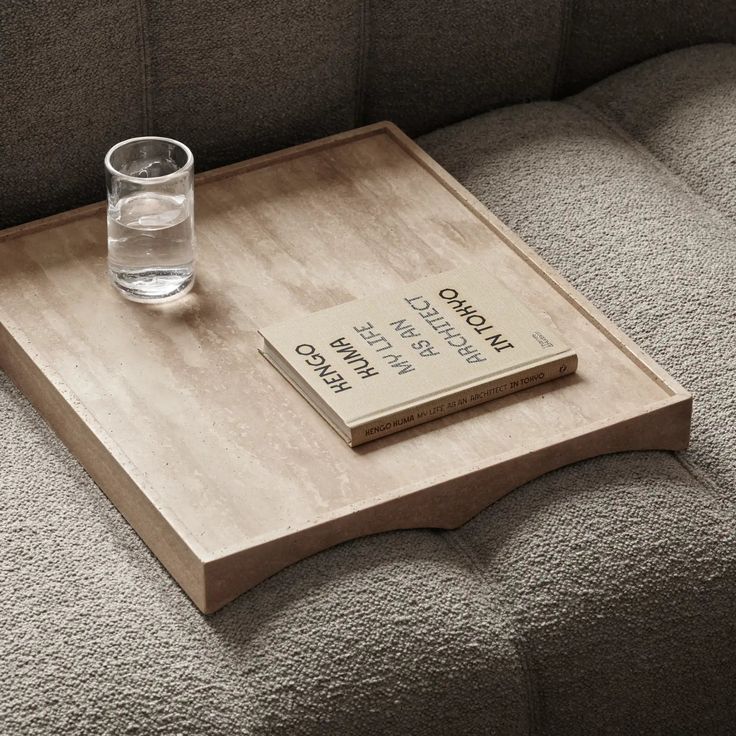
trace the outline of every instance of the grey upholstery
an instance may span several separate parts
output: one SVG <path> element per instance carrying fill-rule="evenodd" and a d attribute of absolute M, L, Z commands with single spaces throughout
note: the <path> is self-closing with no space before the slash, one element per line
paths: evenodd
<path fill-rule="evenodd" d="M 269 0 L 198 2 L 191 0 L 77 0 L 31 0 L 21 3 L 0 3 L 0 162 L 0 228 L 104 198 L 102 163 L 107 148 L 123 138 L 146 134 L 165 135 L 186 141 L 194 152 L 196 170 L 202 170 L 352 127 L 356 124 L 356 83 L 360 56 L 361 12 L 358 0 L 308 0 L 294 4 Z"/>
<path fill-rule="evenodd" d="M 606 80 L 564 103 L 538 103 L 483 115 L 422 138 L 420 143 L 696 395 L 692 448 L 676 457 L 658 453 L 602 458 L 552 474 L 511 495 L 456 532 L 500 597 L 504 596 L 536 686 L 532 707 L 539 733 L 729 733 L 736 713 L 736 614 L 735 401 L 731 372 L 736 366 L 736 268 L 733 157 L 736 146 L 736 88 L 722 79 L 736 61 L 735 46 L 703 46 L 657 58 Z M 712 151 L 699 140 L 700 130 L 706 138 L 717 130 L 723 165 L 713 162 Z"/>
<path fill-rule="evenodd" d="M 136 4 L 130 0 L 113 0 L 107 3 L 82 2 L 73 10 L 67 2 L 34 0 L 20 3 L 0 3 L 0 227 L 48 215 L 104 197 L 104 175 L 100 177 L 102 156 L 110 143 L 138 134 L 144 125 L 139 28 L 132 13 Z M 121 17 L 130 19 L 118 24 Z"/>
<path fill-rule="evenodd" d="M 557 92 L 561 94 L 571 94 L 606 76 L 652 57 L 683 47 L 720 41 L 736 42 L 736 11 L 732 1 L 712 2 L 705 0 L 573 0 L 565 3 L 567 19 L 563 43 L 564 49 Z"/>
<path fill-rule="evenodd" d="M 0 228 L 104 198 L 102 162 L 105 151 L 118 140 L 140 134 L 166 135 L 184 140 L 193 150 L 199 171 L 380 119 L 389 118 L 414 136 L 502 105 L 569 94 L 631 64 L 680 47 L 714 41 L 736 42 L 736 15 L 732 0 L 560 0 L 494 1 L 386 0 L 216 0 L 28 0 L 0 4 Z"/>
<path fill-rule="evenodd" d="M 695 394 L 695 435 L 687 459 L 719 482 L 734 485 L 736 463 L 730 445 L 736 432 L 736 396 L 729 370 L 736 366 L 736 217 L 736 75 L 736 45 L 711 45 L 674 52 L 618 74 L 566 101 L 509 108 L 452 126 L 420 139 L 422 145 L 600 308 Z"/>
<path fill-rule="evenodd" d="M 364 101 L 364 117 L 367 122 L 390 119 L 412 136 L 499 106 L 523 100 L 549 98 L 553 93 L 562 32 L 562 0 L 520 3 L 507 0 L 488 2 L 465 0 L 458 2 L 381 0 L 369 4 Z"/>
<path fill-rule="evenodd" d="M 0 379 L 0 662 L 0 718 L 3 733 L 406 735 L 463 734 L 728 734 L 736 721 L 736 517 L 734 502 L 736 408 L 733 388 L 736 261 L 735 236 L 736 46 L 714 45 L 678 51 L 622 72 L 567 100 L 514 106 L 481 115 L 423 137 L 419 142 L 696 395 L 692 449 L 684 453 L 629 453 L 594 459 L 547 475 L 505 497 L 459 530 L 395 532 L 345 544 L 288 568 L 208 619 L 198 613 L 44 423 L 5 378 Z"/>

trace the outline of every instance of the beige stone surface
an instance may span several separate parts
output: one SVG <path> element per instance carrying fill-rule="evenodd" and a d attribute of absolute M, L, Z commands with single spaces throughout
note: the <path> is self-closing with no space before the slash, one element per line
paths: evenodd
<path fill-rule="evenodd" d="M 200 176 L 195 194 L 199 253 L 197 285 L 187 297 L 168 305 L 143 306 L 122 300 L 105 281 L 105 225 L 103 208 L 96 206 L 4 232 L 0 246 L 0 365 L 24 391 L 202 611 L 212 611 L 282 567 L 340 541 L 385 529 L 419 526 L 456 527 L 515 486 L 565 463 L 605 452 L 644 448 L 681 449 L 688 443 L 691 397 L 412 143 L 389 125 L 380 124 Z M 479 264 L 492 271 L 551 323 L 580 356 L 577 374 L 351 450 L 258 353 L 258 328 L 465 264 Z"/>

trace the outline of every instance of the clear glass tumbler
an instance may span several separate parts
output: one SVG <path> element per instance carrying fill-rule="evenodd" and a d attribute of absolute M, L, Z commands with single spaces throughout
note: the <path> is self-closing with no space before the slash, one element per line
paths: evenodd
<path fill-rule="evenodd" d="M 122 141 L 111 148 L 105 158 L 107 193 L 108 271 L 114 285 L 122 295 L 133 301 L 155 303 L 171 300 L 188 292 L 194 281 L 195 245 L 193 195 L 193 155 L 186 146 L 174 140 L 160 137 L 141 137 Z"/>

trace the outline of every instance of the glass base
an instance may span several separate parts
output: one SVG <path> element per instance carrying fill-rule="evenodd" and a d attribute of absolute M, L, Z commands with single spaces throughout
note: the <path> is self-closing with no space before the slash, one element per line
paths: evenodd
<path fill-rule="evenodd" d="M 194 283 L 194 269 L 190 266 L 178 268 L 152 268 L 123 271 L 109 270 L 109 275 L 116 290 L 126 299 L 140 303 L 156 304 L 171 301 L 183 296 L 190 291 Z"/>

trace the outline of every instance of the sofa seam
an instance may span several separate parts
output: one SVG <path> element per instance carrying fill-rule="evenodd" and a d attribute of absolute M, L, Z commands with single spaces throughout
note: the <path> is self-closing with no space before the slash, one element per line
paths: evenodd
<path fill-rule="evenodd" d="M 498 596 L 494 600 L 495 605 L 503 610 L 510 624 L 510 641 L 521 665 L 523 676 L 527 710 L 528 724 L 527 735 L 532 736 L 538 732 L 539 696 L 526 651 L 522 643 L 520 634 L 512 619 L 507 607 Z M 439 530 L 440 537 L 449 548 L 465 560 L 473 577 L 481 583 L 487 582 L 487 576 L 481 568 L 475 556 L 460 539 L 456 530 Z"/>
<path fill-rule="evenodd" d="M 359 32 L 359 45 L 357 65 L 357 71 L 356 88 L 354 106 L 354 127 L 359 127 L 364 124 L 365 116 L 366 83 L 367 71 L 368 42 L 369 22 L 369 4 L 370 0 L 361 0 L 360 7 Z"/>
<path fill-rule="evenodd" d="M 736 512 L 736 503 L 729 496 L 725 487 L 705 473 L 706 472 L 695 463 L 686 458 L 682 452 L 673 452 L 672 455 L 676 461 L 695 482 L 706 490 L 712 498 L 716 498 L 721 504 L 726 504 L 728 511 L 726 512 L 732 514 Z"/>
<path fill-rule="evenodd" d="M 569 106 L 599 122 L 626 144 L 637 154 L 683 193 L 700 204 L 711 219 L 736 235 L 736 222 L 711 201 L 696 191 L 679 175 L 662 160 L 653 153 L 651 149 L 635 138 L 616 122 L 610 118 L 595 104 L 586 100 L 580 100 L 576 103 L 568 99 L 558 101 Z M 731 511 L 736 507 L 736 503 L 730 502 L 725 485 L 721 480 L 710 477 L 699 464 L 686 458 L 683 452 L 674 451 L 672 455 L 681 467 L 702 487 L 719 499 L 721 503 L 726 503 Z"/>
<path fill-rule="evenodd" d="M 141 76 L 143 92 L 143 135 L 151 135 L 152 109 L 152 102 L 150 86 L 150 52 L 147 37 L 147 33 L 146 14 L 144 4 L 146 0 L 136 0 L 137 18 L 138 16 Z"/>
<path fill-rule="evenodd" d="M 573 102 L 568 98 L 558 102 L 569 106 L 589 116 L 606 127 L 661 173 L 682 192 L 691 198 L 698 201 L 712 218 L 726 226 L 730 230 L 736 230 L 736 222 L 733 218 L 722 211 L 712 200 L 708 199 L 694 189 L 675 171 L 660 158 L 646 145 L 632 136 L 629 132 L 618 123 L 606 115 L 602 109 L 590 101 L 584 100 Z"/>
<path fill-rule="evenodd" d="M 560 40 L 552 86 L 552 99 L 558 98 L 561 93 L 563 74 L 563 70 L 566 64 L 567 58 L 567 53 L 571 31 L 574 6 L 574 0 L 562 0 L 561 24 L 560 33 Z"/>

